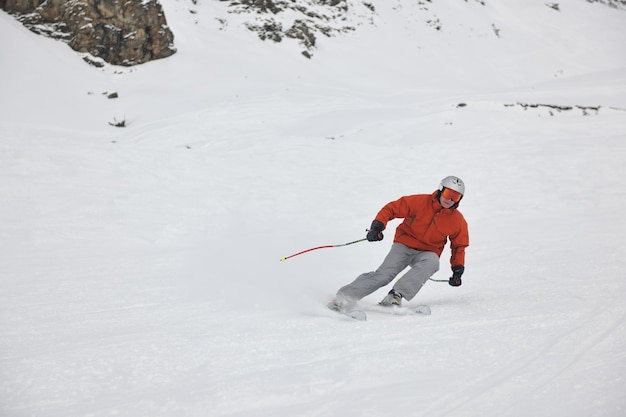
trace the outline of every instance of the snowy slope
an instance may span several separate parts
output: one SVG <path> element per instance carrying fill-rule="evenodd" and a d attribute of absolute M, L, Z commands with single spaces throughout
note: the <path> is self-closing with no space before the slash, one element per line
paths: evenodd
<path fill-rule="evenodd" d="M 222 1 L 190 3 L 163 1 L 179 53 L 168 59 L 133 68 L 91 68 L 65 45 L 33 35 L 4 13 L 0 13 L 0 197 L 0 416 L 388 416 L 624 416 L 626 408 L 622 387 L 626 370 L 625 244 L 622 211 L 626 196 L 621 180 L 626 174 L 626 99 L 625 12 L 579 0 L 561 1 L 559 13 L 540 2 L 445 2 L 373 1 L 377 11 L 371 25 L 352 17 L 359 30 L 331 39 L 320 38 L 313 60 L 303 58 L 295 41 L 270 44 L 261 42 L 242 25 L 250 16 L 228 14 Z M 427 317 L 403 317 L 370 311 L 366 323 L 341 320 L 323 307 L 337 289 L 361 273 L 376 268 L 390 247 L 393 225 L 384 241 L 319 250 L 281 262 L 279 258 L 315 246 L 358 240 L 383 204 L 404 194 L 431 192 L 450 173 L 464 178 L 468 189 L 461 208 L 470 225 L 471 240 L 462 288 L 431 281 L 409 305 L 428 304 L 434 313 Z M 443 253 L 438 280 L 449 277 L 448 252 Z M 369 310 L 386 292 L 382 289 L 361 302 Z M 111 128 L 109 121 L 126 119 L 127 128 Z M 424 23 L 439 18 L 441 31 Z M 562 111 L 534 104 L 574 107 Z"/>

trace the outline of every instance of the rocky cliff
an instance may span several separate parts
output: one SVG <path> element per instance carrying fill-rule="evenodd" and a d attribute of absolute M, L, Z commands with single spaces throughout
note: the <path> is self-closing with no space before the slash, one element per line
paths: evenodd
<path fill-rule="evenodd" d="M 0 0 L 0 8 L 14 15 L 34 32 L 59 39 L 68 43 L 74 50 L 85 53 L 85 59 L 92 64 L 106 62 L 117 65 L 130 66 L 169 56 L 175 53 L 174 36 L 167 24 L 165 15 L 158 0 Z M 301 54 L 308 58 L 313 56 L 320 38 L 329 38 L 357 30 L 360 25 L 374 25 L 377 0 L 212 0 L 221 4 L 228 14 L 243 17 L 245 21 L 244 26 L 264 41 L 279 42 L 286 40 L 297 41 L 301 48 Z M 626 0 L 585 0 L 590 3 L 597 3 L 617 9 L 626 9 Z M 437 16 L 424 16 L 423 23 L 437 30 L 442 30 L 442 23 Z M 415 4 L 427 15 L 430 7 L 435 0 L 414 0 Z M 198 0 L 180 0 L 190 4 L 189 13 L 197 13 Z M 550 2 L 547 6 L 559 11 L 561 5 L 557 2 Z M 465 0 L 485 5 L 488 0 Z M 402 0 L 397 0 L 395 7 L 402 9 Z M 499 36 L 499 29 L 494 27 L 495 36 Z M 228 24 L 225 18 L 222 24 Z"/>
<path fill-rule="evenodd" d="M 115 65 L 130 66 L 170 56 L 176 52 L 173 34 L 169 28 L 162 8 L 157 0 L 44 0 L 0 0 L 0 7 L 12 14 L 33 32 L 65 41 L 70 47 L 79 52 L 87 53 L 86 57 L 92 63 L 96 64 L 101 60 Z"/>

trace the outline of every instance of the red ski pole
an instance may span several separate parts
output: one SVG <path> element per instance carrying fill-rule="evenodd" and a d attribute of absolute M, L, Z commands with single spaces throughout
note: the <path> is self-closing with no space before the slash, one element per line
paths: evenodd
<path fill-rule="evenodd" d="M 288 259 L 308 252 L 320 249 L 327 248 L 332 248 L 350 245 L 356 243 L 368 240 L 365 238 L 362 239 L 342 244 L 332 245 L 328 245 L 311 248 L 294 254 L 289 256 L 284 257 L 279 260 L 284 261 Z"/>

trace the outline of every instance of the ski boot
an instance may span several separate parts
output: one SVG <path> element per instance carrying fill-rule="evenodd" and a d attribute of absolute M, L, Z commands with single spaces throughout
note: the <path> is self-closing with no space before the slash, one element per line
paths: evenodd
<path fill-rule="evenodd" d="M 379 303 L 380 306 L 388 307 L 392 307 L 394 306 L 401 307 L 402 295 L 393 289 L 389 291 L 389 292 Z"/>

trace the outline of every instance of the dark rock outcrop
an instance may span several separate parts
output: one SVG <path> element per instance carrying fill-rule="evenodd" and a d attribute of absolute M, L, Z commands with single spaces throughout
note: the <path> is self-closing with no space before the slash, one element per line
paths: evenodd
<path fill-rule="evenodd" d="M 168 26 L 160 3 L 156 0 L 81 0 L 73 1 L 55 0 L 0 0 L 0 7 L 13 14 L 31 30 L 37 33 L 65 41 L 75 50 L 115 65 L 130 66 L 170 56 L 176 52 L 173 42 L 174 37 Z"/>
<path fill-rule="evenodd" d="M 370 20 L 375 14 L 375 8 L 371 3 L 363 2 L 358 4 L 355 10 L 350 8 L 346 0 L 311 0 L 304 2 L 298 2 L 290 0 L 233 0 L 228 2 L 228 13 L 251 15 L 251 20 L 245 25 L 248 29 L 256 33 L 261 40 L 279 42 L 286 38 L 297 40 L 303 49 L 301 53 L 307 58 L 311 58 L 315 49 L 318 35 L 322 35 L 329 38 L 339 34 L 355 31 L 356 27 L 350 22 L 350 18 Z"/>
<path fill-rule="evenodd" d="M 626 8 L 626 0 L 587 0 L 588 2 L 593 3 L 600 3 L 608 6 L 613 8 L 625 10 Z"/>

